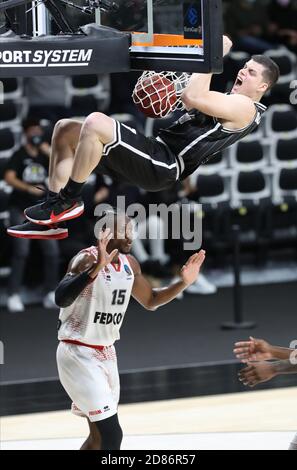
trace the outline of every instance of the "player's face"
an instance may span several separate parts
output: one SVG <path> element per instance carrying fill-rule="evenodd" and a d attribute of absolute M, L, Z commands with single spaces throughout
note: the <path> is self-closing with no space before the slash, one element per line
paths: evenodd
<path fill-rule="evenodd" d="M 133 225 L 131 219 L 124 217 L 119 217 L 115 226 L 115 232 L 113 240 L 110 241 L 110 245 L 112 245 L 112 249 L 118 249 L 120 253 L 126 254 L 130 252 L 131 250 L 133 239 Z"/>
<path fill-rule="evenodd" d="M 264 66 L 250 59 L 245 65 L 239 72 L 233 87 L 231 93 L 236 93 L 241 94 L 252 97 L 256 94 L 264 94 L 267 90 L 269 84 L 265 81 L 263 76 Z"/>

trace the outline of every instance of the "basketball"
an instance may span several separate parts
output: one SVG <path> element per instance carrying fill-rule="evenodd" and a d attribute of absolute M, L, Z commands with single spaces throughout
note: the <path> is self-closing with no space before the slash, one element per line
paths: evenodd
<path fill-rule="evenodd" d="M 156 74 L 138 81 L 133 92 L 133 100 L 139 110 L 147 116 L 152 118 L 165 117 L 173 110 L 177 101 L 177 97 L 174 84 L 170 79 L 160 75 Z"/>

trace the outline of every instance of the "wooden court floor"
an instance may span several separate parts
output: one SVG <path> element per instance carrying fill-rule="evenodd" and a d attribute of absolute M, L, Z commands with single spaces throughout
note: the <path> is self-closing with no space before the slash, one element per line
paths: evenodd
<path fill-rule="evenodd" d="M 291 387 L 266 391 L 258 391 L 163 401 L 159 401 L 124 405 L 120 405 L 119 410 L 120 421 L 125 435 L 134 435 L 210 433 L 222 433 L 288 431 L 297 432 L 297 387 Z M 67 410 L 63 411 L 31 414 L 5 417 L 1 418 L 1 441 L 10 441 L 44 439 L 59 439 L 80 438 L 86 436 L 88 429 L 86 420 L 75 416 Z"/>

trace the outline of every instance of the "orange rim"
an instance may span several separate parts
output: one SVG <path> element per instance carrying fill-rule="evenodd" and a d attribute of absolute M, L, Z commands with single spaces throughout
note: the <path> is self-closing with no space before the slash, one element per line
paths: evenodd
<path fill-rule="evenodd" d="M 182 35 L 160 34 L 153 34 L 153 42 L 144 43 L 138 42 L 134 38 L 133 42 L 133 46 L 140 46 L 144 47 L 155 46 L 163 47 L 172 46 L 203 46 L 203 40 L 197 40 L 185 39 Z M 134 35 L 142 35 L 147 33 L 135 32 Z"/>

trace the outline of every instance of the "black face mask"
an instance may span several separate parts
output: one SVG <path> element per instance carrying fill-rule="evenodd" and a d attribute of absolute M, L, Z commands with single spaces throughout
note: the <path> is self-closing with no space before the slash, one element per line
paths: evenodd
<path fill-rule="evenodd" d="M 39 147 L 43 142 L 43 136 L 41 135 L 34 135 L 32 136 L 28 139 L 28 140 L 30 144 L 36 147 Z"/>

